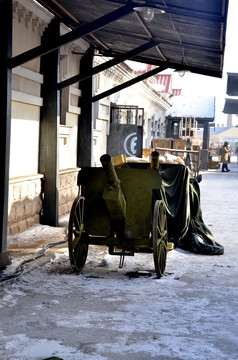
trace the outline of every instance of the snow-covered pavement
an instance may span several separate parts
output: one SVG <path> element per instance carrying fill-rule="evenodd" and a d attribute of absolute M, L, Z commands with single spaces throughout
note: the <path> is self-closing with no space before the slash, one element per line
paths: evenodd
<path fill-rule="evenodd" d="M 238 243 L 237 217 L 238 211 L 238 167 L 235 162 L 230 164 L 231 172 L 223 173 L 214 170 L 203 173 L 203 179 L 200 184 L 201 194 L 201 204 L 204 221 L 215 236 L 216 241 L 225 247 L 225 255 L 217 256 L 197 255 L 178 249 L 169 252 L 165 276 L 158 280 L 154 275 L 153 254 L 137 254 L 133 257 L 126 258 L 123 269 L 118 268 L 119 258 L 108 255 L 107 248 L 91 246 L 87 262 L 82 274 L 78 275 L 72 273 L 68 257 L 65 228 L 52 228 L 39 225 L 15 237 L 9 238 L 9 247 L 12 252 L 13 262 L 0 276 L 4 277 L 11 276 L 22 261 L 30 259 L 38 254 L 43 255 L 41 248 L 44 243 L 61 242 L 58 246 L 44 249 L 44 255 L 33 261 L 25 264 L 18 277 L 9 280 L 0 284 L 0 360 L 39 360 L 52 356 L 56 356 L 65 360 L 146 360 L 150 359 L 167 360 L 236 360 L 238 356 L 238 299 L 238 272 L 237 265 Z M 16 243 L 20 246 L 25 245 L 21 252 L 12 251 Z M 37 245 L 32 249 L 33 240 Z"/>

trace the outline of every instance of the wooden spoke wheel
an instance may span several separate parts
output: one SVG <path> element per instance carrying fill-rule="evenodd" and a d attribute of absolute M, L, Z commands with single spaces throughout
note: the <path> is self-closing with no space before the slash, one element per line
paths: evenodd
<path fill-rule="evenodd" d="M 74 201 L 71 209 L 68 228 L 68 240 L 69 256 L 72 267 L 74 271 L 80 272 L 84 266 L 86 261 L 88 250 L 87 236 L 84 230 L 84 206 L 85 198 L 82 196 L 77 196 Z"/>
<path fill-rule="evenodd" d="M 157 200 L 155 203 L 153 216 L 152 229 L 153 250 L 155 270 L 159 279 L 164 275 L 166 265 L 167 255 L 167 246 L 168 238 L 167 225 L 166 210 L 162 200 Z"/>

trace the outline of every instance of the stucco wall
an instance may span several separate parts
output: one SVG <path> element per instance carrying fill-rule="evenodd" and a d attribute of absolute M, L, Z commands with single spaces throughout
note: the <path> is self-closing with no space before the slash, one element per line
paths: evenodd
<path fill-rule="evenodd" d="M 39 139 L 39 117 L 40 107 L 35 106 L 27 104 L 16 102 L 12 102 L 12 111 L 11 134 L 10 157 L 10 178 L 23 176 L 34 175 L 38 173 Z"/>
<path fill-rule="evenodd" d="M 77 167 L 76 166 L 77 154 L 77 129 L 78 117 L 74 114 L 67 114 L 67 125 L 62 125 L 60 126 L 59 135 L 59 168 L 60 170 Z"/>

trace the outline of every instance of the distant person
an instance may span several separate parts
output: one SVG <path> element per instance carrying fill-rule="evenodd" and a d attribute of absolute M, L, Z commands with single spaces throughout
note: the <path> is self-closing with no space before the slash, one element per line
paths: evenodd
<path fill-rule="evenodd" d="M 229 172 L 230 170 L 228 168 L 229 157 L 231 150 L 229 147 L 229 142 L 225 141 L 222 147 L 221 161 L 222 165 L 222 170 L 220 171 L 225 172 Z"/>

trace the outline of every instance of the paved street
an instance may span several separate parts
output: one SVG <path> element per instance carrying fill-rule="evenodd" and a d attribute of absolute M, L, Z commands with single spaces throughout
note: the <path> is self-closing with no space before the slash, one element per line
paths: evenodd
<path fill-rule="evenodd" d="M 214 235 L 217 242 L 225 247 L 225 255 L 217 256 L 197 255 L 178 249 L 169 252 L 165 276 L 159 280 L 155 278 L 152 254 L 137 254 L 133 257 L 126 258 L 124 268 L 118 269 L 119 259 L 108 255 L 106 248 L 91 247 L 86 266 L 81 276 L 72 273 L 68 258 L 65 227 L 65 218 L 61 219 L 62 227 L 56 229 L 39 225 L 17 236 L 9 238 L 9 247 L 13 260 L 12 265 L 0 275 L 4 278 L 9 277 L 8 281 L 2 283 L 0 289 L 1 296 L 0 303 L 0 358 L 15 360 L 38 360 L 55 355 L 65 360 L 146 360 L 150 359 L 167 360 L 236 360 L 238 352 L 237 336 L 238 332 L 238 275 L 237 264 L 238 242 L 237 218 L 238 210 L 238 166 L 234 157 L 230 166 L 231 172 L 222 174 L 220 170 L 212 170 L 203 173 L 203 179 L 200 184 L 201 194 L 201 204 L 204 221 Z M 19 276 L 11 278 L 20 262 L 42 254 L 39 258 L 24 265 L 18 272 Z M 55 247 L 41 249 L 44 244 L 62 242 Z M 130 277 L 131 271 L 137 271 L 135 277 Z"/>

